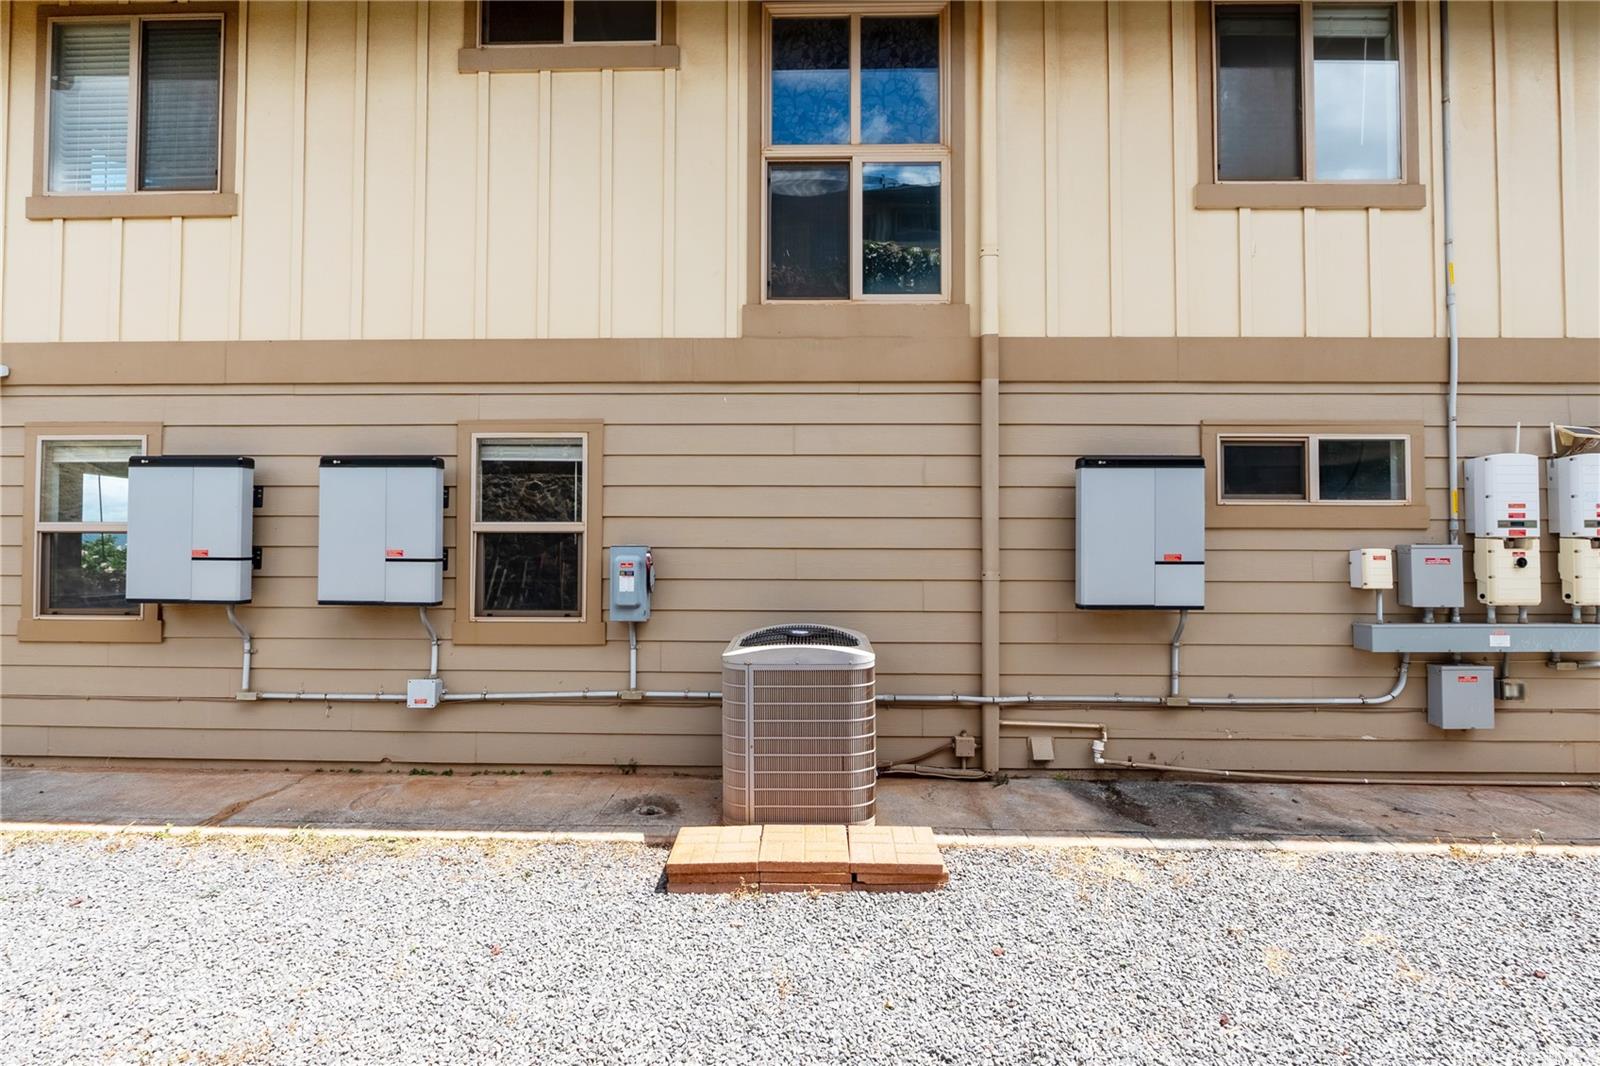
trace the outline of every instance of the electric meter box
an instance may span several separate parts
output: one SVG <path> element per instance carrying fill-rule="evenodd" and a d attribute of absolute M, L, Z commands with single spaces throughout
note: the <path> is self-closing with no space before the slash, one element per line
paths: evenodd
<path fill-rule="evenodd" d="M 357 455 L 321 457 L 319 468 L 318 571 L 318 604 L 434 606 L 443 602 L 444 536 L 444 459 L 431 456 Z"/>
<path fill-rule="evenodd" d="M 1479 602 L 1491 606 L 1538 606 L 1542 598 L 1539 542 L 1537 538 L 1521 538 L 1511 541 L 1481 537 L 1474 541 L 1474 569 L 1477 581 L 1477 598 Z"/>
<path fill-rule="evenodd" d="M 1428 723 L 1440 729 L 1489 729 L 1494 727 L 1494 679 L 1492 669 L 1431 663 L 1428 667 Z"/>
<path fill-rule="evenodd" d="M 129 458 L 126 598 L 133 602 L 238 604 L 251 600 L 253 561 L 254 460 L 248 457 L 201 455 L 140 455 Z"/>
<path fill-rule="evenodd" d="M 1467 531 L 1474 536 L 1506 539 L 1538 536 L 1540 520 L 1540 489 L 1537 456 L 1520 453 L 1500 453 L 1467 459 L 1464 463 Z"/>
<path fill-rule="evenodd" d="M 1600 539 L 1600 451 L 1547 459 L 1548 506 L 1551 512 L 1550 529 L 1558 538 L 1581 538 Z"/>
<path fill-rule="evenodd" d="M 1465 604 L 1465 580 L 1463 547 L 1458 544 L 1409 544 L 1396 546 L 1394 550 L 1398 598 L 1402 606 L 1425 609 L 1446 608 L 1462 608 Z"/>
<path fill-rule="evenodd" d="M 648 546 L 619 545 L 610 547 L 610 620 L 614 622 L 643 622 L 649 619 L 651 611 L 651 597 L 655 580 L 652 551 Z"/>
<path fill-rule="evenodd" d="M 1075 602 L 1079 609 L 1204 609 L 1205 584 L 1205 466 L 1201 456 L 1085 456 L 1076 461 Z"/>
<path fill-rule="evenodd" d="M 1349 550 L 1349 582 L 1351 588 L 1369 590 L 1391 590 L 1394 585 L 1393 550 L 1386 548 L 1363 548 Z"/>

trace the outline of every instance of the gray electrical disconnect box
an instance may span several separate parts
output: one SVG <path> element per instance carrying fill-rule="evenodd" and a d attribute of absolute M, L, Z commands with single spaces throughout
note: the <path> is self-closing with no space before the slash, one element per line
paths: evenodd
<path fill-rule="evenodd" d="M 1429 664 L 1428 669 L 1428 721 L 1430 725 L 1444 729 L 1489 729 L 1494 727 L 1494 678 L 1492 668 Z"/>
<path fill-rule="evenodd" d="M 254 460 L 245 456 L 141 455 L 129 459 L 126 599 L 136 602 L 246 603 L 250 600 L 253 563 Z"/>
<path fill-rule="evenodd" d="M 1082 609 L 1203 609 L 1205 584 L 1205 470 L 1202 456 L 1085 456 L 1076 462 L 1076 606 Z"/>
<path fill-rule="evenodd" d="M 652 553 L 648 546 L 619 545 L 610 547 L 610 620 L 614 622 L 644 622 L 650 618 L 654 573 Z"/>
<path fill-rule="evenodd" d="M 443 601 L 444 542 L 444 464 L 442 458 L 430 456 L 323 456 L 319 468 L 318 564 L 318 603 L 336 604 L 434 606 Z"/>
<path fill-rule="evenodd" d="M 1464 606 L 1464 592 L 1463 547 L 1458 544 L 1411 544 L 1396 546 L 1394 550 L 1398 600 L 1403 606 L 1428 609 L 1435 608 L 1459 608 Z"/>

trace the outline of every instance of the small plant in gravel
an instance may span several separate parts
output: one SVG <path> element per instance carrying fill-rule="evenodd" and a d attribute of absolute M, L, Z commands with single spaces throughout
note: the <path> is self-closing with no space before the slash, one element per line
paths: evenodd
<path fill-rule="evenodd" d="M 997 788 L 1008 784 L 1011 779 L 1010 775 L 1000 772 L 995 774 L 991 781 L 991 787 Z"/>
<path fill-rule="evenodd" d="M 616 763 L 618 769 L 621 774 L 629 776 L 637 774 L 639 767 L 637 759 L 631 758 L 625 762 L 620 762 Z"/>

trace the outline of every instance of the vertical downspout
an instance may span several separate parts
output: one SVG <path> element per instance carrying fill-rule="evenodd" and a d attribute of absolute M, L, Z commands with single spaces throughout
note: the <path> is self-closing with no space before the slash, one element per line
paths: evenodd
<path fill-rule="evenodd" d="M 998 198 L 997 0 L 980 0 L 979 109 L 979 317 L 981 365 L 980 396 L 981 636 L 982 693 L 988 696 L 1000 695 L 1000 411 Z M 1000 770 L 1000 707 L 995 703 L 981 707 L 981 757 L 983 770 L 992 774 Z"/>
<path fill-rule="evenodd" d="M 1445 293 L 1448 345 L 1447 422 L 1447 453 L 1449 502 L 1448 539 L 1451 544 L 1459 544 L 1461 540 L 1459 496 L 1458 418 L 1459 348 L 1456 287 L 1455 283 L 1452 169 L 1450 55 L 1448 25 L 1448 0 L 1440 0 L 1440 21 L 1442 185 L 1445 274 Z M 1459 621 L 1459 611 L 1455 611 L 1452 620 Z"/>

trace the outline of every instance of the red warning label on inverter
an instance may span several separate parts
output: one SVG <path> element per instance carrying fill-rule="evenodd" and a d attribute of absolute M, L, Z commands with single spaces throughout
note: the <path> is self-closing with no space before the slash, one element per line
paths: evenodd
<path fill-rule="evenodd" d="M 405 554 L 404 549 L 392 548 L 388 548 L 386 551 L 386 558 L 404 558 Z"/>
<path fill-rule="evenodd" d="M 195 548 L 191 550 L 191 558 L 205 558 L 209 557 L 209 549 Z"/>
<path fill-rule="evenodd" d="M 1479 680 L 1479 675 L 1458 675 L 1457 678 L 1458 683 L 1477 683 Z"/>

